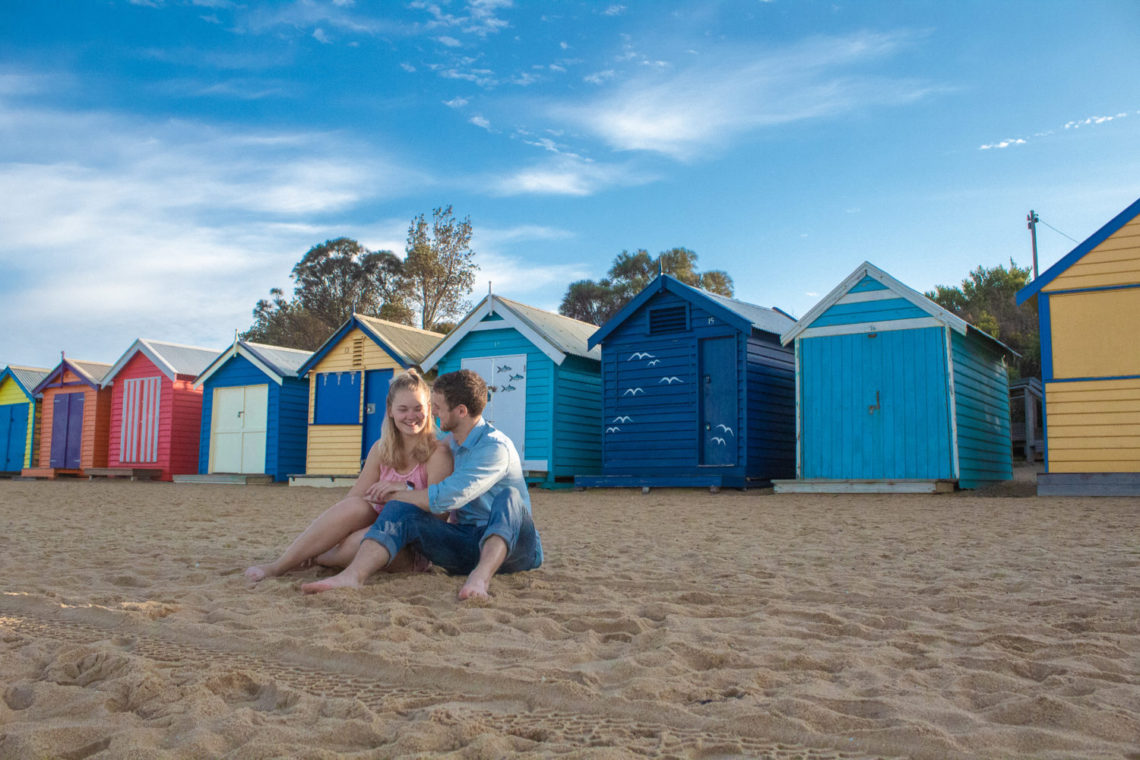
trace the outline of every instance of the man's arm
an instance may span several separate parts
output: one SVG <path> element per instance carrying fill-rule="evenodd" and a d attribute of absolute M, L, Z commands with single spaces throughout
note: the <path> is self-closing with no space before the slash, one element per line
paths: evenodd
<path fill-rule="evenodd" d="M 468 452 L 457 462 L 455 471 L 436 485 L 428 485 L 423 505 L 419 500 L 411 502 L 436 514 L 443 514 L 462 507 L 488 491 L 497 483 L 505 477 L 509 470 L 510 456 L 506 447 L 497 442 L 489 442 Z M 408 492 L 417 494 L 421 492 Z"/>

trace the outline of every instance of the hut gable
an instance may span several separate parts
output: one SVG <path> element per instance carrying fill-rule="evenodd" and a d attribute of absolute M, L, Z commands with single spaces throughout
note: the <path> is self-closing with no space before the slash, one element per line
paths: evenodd
<path fill-rule="evenodd" d="M 1046 473 L 1038 478 L 1039 493 L 1089 493 L 1099 488 L 1101 493 L 1140 494 L 1140 348 L 1135 336 L 1140 322 L 1140 198 L 1081 243 L 1016 295 L 1019 305 L 1036 296 L 1039 319 L 1046 436 Z M 1088 473 L 1087 479 L 1079 482 L 1066 476 Z"/>

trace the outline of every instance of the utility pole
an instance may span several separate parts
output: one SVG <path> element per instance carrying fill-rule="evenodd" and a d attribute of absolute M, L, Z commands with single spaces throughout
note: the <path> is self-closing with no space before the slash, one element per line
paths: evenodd
<path fill-rule="evenodd" d="M 1038 259 L 1037 250 L 1036 227 L 1036 223 L 1040 221 L 1038 215 L 1031 209 L 1027 217 L 1028 228 L 1031 232 L 1033 269 L 1033 277 L 1035 281 L 1038 276 Z"/>

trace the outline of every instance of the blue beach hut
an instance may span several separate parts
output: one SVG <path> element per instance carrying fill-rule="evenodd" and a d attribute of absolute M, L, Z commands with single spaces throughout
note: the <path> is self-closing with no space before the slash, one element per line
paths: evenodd
<path fill-rule="evenodd" d="M 659 275 L 590 338 L 588 346 L 602 349 L 603 460 L 601 476 L 580 476 L 574 480 L 579 487 L 742 487 L 765 484 L 773 478 L 790 477 L 794 471 L 794 359 L 791 349 L 781 345 L 779 338 L 795 321 L 783 312 L 713 294 L 687 285 L 668 275 Z"/>
<path fill-rule="evenodd" d="M 34 465 L 38 416 L 41 412 L 39 400 L 32 390 L 47 377 L 49 370 L 45 369 L 9 365 L 0 373 L 0 473 L 17 475 L 25 468 Z"/>
<path fill-rule="evenodd" d="M 193 382 L 203 393 L 198 468 L 200 475 L 266 475 L 277 481 L 286 481 L 291 474 L 304 472 L 308 421 L 309 381 L 298 376 L 299 369 L 312 356 L 311 352 L 237 340 L 210 363 Z"/>
<path fill-rule="evenodd" d="M 777 492 L 809 491 L 826 492 L 864 491 L 871 492 L 951 490 L 955 484 L 967 489 L 1012 477 L 1008 385 L 1005 360 L 1013 351 L 866 261 L 782 335 L 782 343 L 795 345 L 797 414 L 796 480 L 775 483 Z"/>
<path fill-rule="evenodd" d="M 551 487 L 560 482 L 569 484 L 576 474 L 601 472 L 601 408 L 600 349 L 587 346 L 588 338 L 598 327 L 489 293 L 424 360 L 424 370 L 436 369 L 441 373 L 471 368 L 485 380 L 493 393 L 483 417 L 511 438 L 519 452 L 528 481 Z"/>

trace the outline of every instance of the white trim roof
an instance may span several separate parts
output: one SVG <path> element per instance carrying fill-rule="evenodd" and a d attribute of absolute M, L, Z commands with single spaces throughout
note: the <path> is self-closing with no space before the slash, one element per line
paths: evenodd
<path fill-rule="evenodd" d="M 195 377 L 205 369 L 217 356 L 219 352 L 215 349 L 210 349 L 139 338 L 128 349 L 111 368 L 103 378 L 103 384 L 110 384 L 116 375 L 124 369 L 127 364 L 137 353 L 141 352 L 170 380 L 176 380 L 178 375 Z"/>
<path fill-rule="evenodd" d="M 195 388 L 201 387 L 207 379 L 218 371 L 229 359 L 239 355 L 245 358 L 280 386 L 286 377 L 294 378 L 298 377 L 298 371 L 312 355 L 313 352 L 239 340 L 235 340 L 231 346 L 218 355 L 211 364 L 196 377 L 193 384 Z"/>

